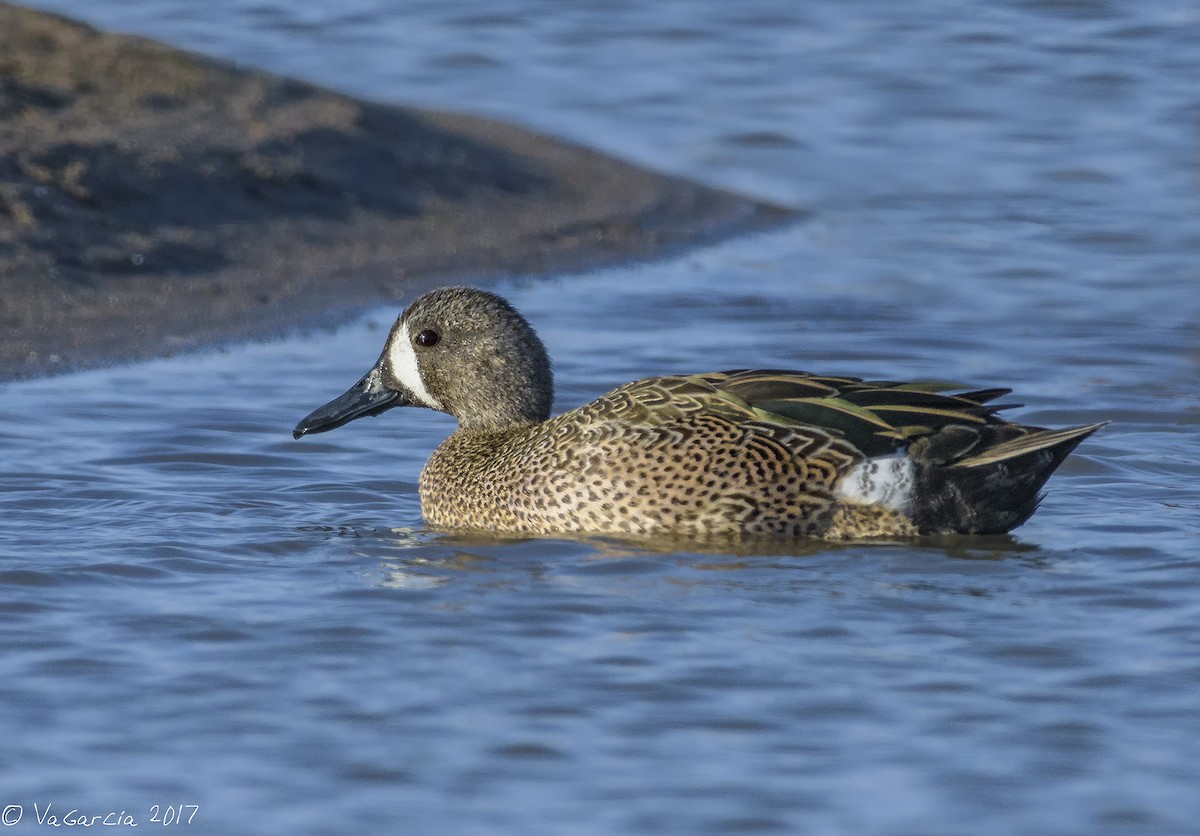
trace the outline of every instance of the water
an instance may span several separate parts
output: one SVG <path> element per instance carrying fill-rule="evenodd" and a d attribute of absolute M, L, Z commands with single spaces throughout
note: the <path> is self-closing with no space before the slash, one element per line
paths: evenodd
<path fill-rule="evenodd" d="M 1019 419 L 1050 426 L 1112 420 L 1055 475 L 1042 510 L 1013 536 L 871 546 L 800 544 L 771 555 L 668 551 L 609 540 L 464 540 L 423 529 L 414 486 L 421 463 L 452 423 L 431 411 L 404 410 L 295 443 L 288 433 L 298 419 L 354 381 L 375 359 L 395 309 L 376 311 L 337 333 L 4 386 L 0 425 L 0 806 L 21 805 L 21 832 L 37 831 L 34 804 L 94 814 L 125 810 L 149 827 L 153 805 L 199 805 L 188 833 L 683 833 L 1189 833 L 1200 819 L 1200 631 L 1200 486 L 1200 333 L 1196 11 L 1193 3 L 815 4 L 447 4 L 187 2 L 57 3 L 54 8 L 362 94 L 501 114 L 697 178 L 813 210 L 810 222 L 649 265 L 501 286 L 541 331 L 555 360 L 563 409 L 638 375 L 756 365 L 1014 386 Z"/>

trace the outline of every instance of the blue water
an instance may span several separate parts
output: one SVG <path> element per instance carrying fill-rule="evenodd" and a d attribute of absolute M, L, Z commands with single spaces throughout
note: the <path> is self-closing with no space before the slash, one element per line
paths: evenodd
<path fill-rule="evenodd" d="M 339 332 L 4 386 L 0 410 L 0 811 L 37 833 L 37 811 L 129 812 L 142 826 L 183 804 L 189 833 L 613 834 L 617 833 L 1092 834 L 1196 833 L 1200 819 L 1200 592 L 1200 188 L 1196 153 L 1200 90 L 1199 13 L 1192 3 L 632 4 L 345 4 L 154 1 L 41 5 L 367 96 L 502 115 L 691 177 L 813 211 L 810 221 L 651 264 L 498 285 L 540 330 L 555 360 L 562 409 L 640 375 L 752 365 L 1013 386 L 1018 419 L 1047 426 L 1112 420 L 1061 468 L 1038 515 L 1011 536 L 869 546 L 793 545 L 772 554 L 669 551 L 611 540 L 495 540 L 446 537 L 423 528 L 414 484 L 423 460 L 453 424 L 432 411 L 402 410 L 295 443 L 288 433 L 300 416 L 344 389 L 375 360 L 396 309 L 377 310 Z"/>

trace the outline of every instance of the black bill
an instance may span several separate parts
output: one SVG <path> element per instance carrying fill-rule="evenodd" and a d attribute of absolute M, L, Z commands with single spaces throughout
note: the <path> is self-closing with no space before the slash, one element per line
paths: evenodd
<path fill-rule="evenodd" d="M 335 429 L 360 417 L 377 415 L 393 407 L 412 404 L 412 399 L 404 392 L 390 388 L 383 383 L 380 367 L 376 366 L 344 394 L 315 410 L 303 419 L 293 431 L 294 438 L 298 439 L 307 434 L 323 432 Z"/>

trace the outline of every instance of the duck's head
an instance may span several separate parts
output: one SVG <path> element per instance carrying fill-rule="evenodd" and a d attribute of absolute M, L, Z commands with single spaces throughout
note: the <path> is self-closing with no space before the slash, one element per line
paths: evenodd
<path fill-rule="evenodd" d="M 378 362 L 347 392 L 308 415 L 294 428 L 294 437 L 331 430 L 362 416 L 374 416 L 396 406 L 422 406 L 455 415 L 462 429 L 499 429 L 512 425 L 544 421 L 549 416 L 553 394 L 552 370 L 543 344 L 525 318 L 500 296 L 473 288 L 453 287 L 432 291 L 415 300 L 396 320 Z"/>

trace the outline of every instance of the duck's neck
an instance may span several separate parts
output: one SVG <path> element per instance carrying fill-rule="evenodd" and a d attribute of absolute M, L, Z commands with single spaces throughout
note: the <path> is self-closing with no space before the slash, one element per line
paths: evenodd
<path fill-rule="evenodd" d="M 462 387 L 448 395 L 443 401 L 443 408 L 457 419 L 460 432 L 505 433 L 545 421 L 549 418 L 552 400 L 552 387 L 547 378 L 543 380 L 528 373 L 518 374 L 503 363 L 499 363 L 495 374 L 470 387 Z"/>
<path fill-rule="evenodd" d="M 458 417 L 458 426 L 454 434 L 469 437 L 478 436 L 482 437 L 503 436 L 519 433 L 546 420 L 544 417 L 535 418 L 513 414 L 495 414 L 487 417 L 470 419 Z"/>

